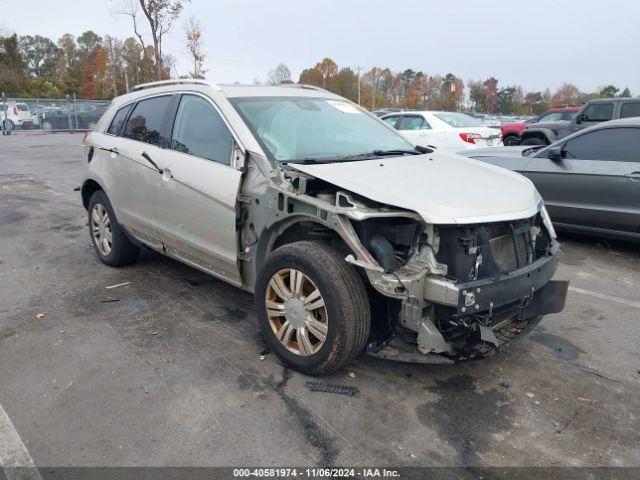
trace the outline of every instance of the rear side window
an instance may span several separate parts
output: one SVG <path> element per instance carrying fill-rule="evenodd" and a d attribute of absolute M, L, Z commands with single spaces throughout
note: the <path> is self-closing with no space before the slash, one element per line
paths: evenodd
<path fill-rule="evenodd" d="M 640 116 L 640 102 L 628 102 L 622 104 L 621 108 L 620 117 L 623 118 Z"/>
<path fill-rule="evenodd" d="M 123 107 L 118 110 L 113 118 L 111 123 L 106 133 L 114 135 L 119 135 L 122 130 L 123 124 L 130 109 L 132 105 L 128 105 Z"/>
<path fill-rule="evenodd" d="M 233 137 L 219 114 L 209 102 L 201 97 L 194 95 L 183 95 L 177 112 L 171 139 L 170 148 L 177 151 L 193 155 L 227 165 L 230 165 Z"/>
<path fill-rule="evenodd" d="M 598 130 L 586 133 L 566 142 L 564 147 L 565 157 L 574 159 L 585 160 L 599 160 L 629 162 L 640 162 L 640 128 L 613 128 Z"/>
<path fill-rule="evenodd" d="M 21 103 L 17 104 L 17 108 L 21 111 L 29 111 L 27 104 L 19 104 Z"/>
<path fill-rule="evenodd" d="M 426 123 L 422 117 L 414 116 L 406 116 L 401 118 L 399 123 L 398 130 L 417 130 L 424 129 L 430 127 Z"/>
<path fill-rule="evenodd" d="M 613 103 L 595 103 L 597 104 L 592 104 L 586 107 L 583 113 L 583 117 L 585 121 L 599 122 L 611 120 L 613 115 L 613 110 L 614 106 Z"/>
<path fill-rule="evenodd" d="M 398 116 L 392 116 L 383 119 L 384 122 L 393 127 L 395 127 L 396 123 L 398 119 Z"/>
<path fill-rule="evenodd" d="M 126 123 L 123 136 L 135 140 L 155 145 L 162 145 L 164 139 L 161 137 L 164 120 L 171 98 L 170 96 L 161 96 L 139 101 L 134 108 Z"/>

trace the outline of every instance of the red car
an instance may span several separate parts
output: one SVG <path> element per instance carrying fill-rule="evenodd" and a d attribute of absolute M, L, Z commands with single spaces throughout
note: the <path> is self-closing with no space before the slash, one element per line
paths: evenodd
<path fill-rule="evenodd" d="M 520 141 L 523 130 L 524 131 L 525 125 L 532 123 L 566 120 L 568 121 L 572 119 L 580 109 L 582 107 L 578 105 L 572 105 L 570 106 L 563 106 L 549 109 L 541 115 L 525 121 L 516 123 L 504 124 L 501 127 L 503 142 L 505 146 L 519 145 Z"/>

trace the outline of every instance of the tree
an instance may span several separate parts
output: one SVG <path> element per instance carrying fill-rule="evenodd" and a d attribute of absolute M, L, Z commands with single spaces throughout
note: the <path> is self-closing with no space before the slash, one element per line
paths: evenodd
<path fill-rule="evenodd" d="M 163 69 L 163 56 L 162 45 L 164 36 L 169 32 L 175 22 L 179 17 L 183 9 L 185 4 L 190 2 L 190 0 L 122 0 L 121 4 L 116 9 L 113 13 L 129 16 L 132 20 L 134 28 L 134 32 L 142 47 L 143 51 L 149 51 L 142 34 L 138 29 L 139 16 L 141 11 L 149 26 L 153 43 L 153 55 L 155 66 L 155 79 L 160 80 L 164 78 L 168 75 L 168 69 Z"/>
<path fill-rule="evenodd" d="M 619 89 L 613 85 L 610 84 L 600 88 L 599 91 L 599 96 L 602 98 L 609 98 L 616 97 L 618 92 L 619 92 Z"/>
<path fill-rule="evenodd" d="M 58 49 L 54 42 L 48 38 L 37 35 L 33 36 L 27 35 L 19 37 L 20 52 L 27 67 L 29 74 L 34 77 L 53 76 L 55 72 L 58 54 Z"/>
<path fill-rule="evenodd" d="M 204 68 L 205 55 L 202 50 L 202 29 L 198 20 L 192 16 L 187 19 L 184 26 L 187 48 L 193 63 L 193 71 L 188 74 L 193 78 L 203 79 L 206 72 Z"/>
<path fill-rule="evenodd" d="M 632 95 L 628 87 L 624 87 L 626 88 L 620 93 L 619 97 L 626 98 L 631 97 Z"/>
<path fill-rule="evenodd" d="M 76 38 L 77 44 L 81 51 L 88 55 L 98 46 L 102 44 L 102 38 L 93 31 L 87 31 L 82 34 Z"/>
<path fill-rule="evenodd" d="M 0 37 L 0 89 L 7 93 L 11 92 L 20 93 L 25 75 L 25 64 L 20 52 L 18 37 L 15 34 L 8 37 Z"/>
<path fill-rule="evenodd" d="M 105 82 L 108 71 L 107 60 L 107 55 L 104 49 L 98 45 L 91 52 L 88 57 L 86 65 L 83 74 L 83 80 L 81 88 L 81 93 L 87 98 L 103 98 L 105 95 Z"/>
<path fill-rule="evenodd" d="M 560 106 L 566 104 L 573 104 L 578 103 L 583 95 L 581 91 L 575 85 L 568 83 L 564 83 L 553 95 L 551 98 L 551 106 L 554 107 Z"/>
<path fill-rule="evenodd" d="M 268 75 L 267 82 L 272 85 L 278 85 L 282 83 L 291 83 L 291 73 L 289 69 L 285 64 L 281 62 L 275 68 L 270 71 Z"/>

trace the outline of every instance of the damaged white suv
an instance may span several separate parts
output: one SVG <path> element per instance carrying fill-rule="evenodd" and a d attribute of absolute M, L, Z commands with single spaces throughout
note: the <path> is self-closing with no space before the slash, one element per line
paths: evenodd
<path fill-rule="evenodd" d="M 133 263 L 143 245 L 255 293 L 258 318 L 267 342 L 286 364 L 314 376 L 335 372 L 366 348 L 368 354 L 405 361 L 450 363 L 491 353 L 532 328 L 543 316 L 563 309 L 568 283 L 551 280 L 557 265 L 559 246 L 541 199 L 531 182 L 518 174 L 491 165 L 411 145 L 392 128 L 353 103 L 321 89 L 299 85 L 219 87 L 203 81 L 178 81 L 142 85 L 116 99 L 84 142 L 85 170 L 82 188 L 83 203 L 88 212 L 90 233 L 97 255 L 106 265 L 119 266 Z"/>

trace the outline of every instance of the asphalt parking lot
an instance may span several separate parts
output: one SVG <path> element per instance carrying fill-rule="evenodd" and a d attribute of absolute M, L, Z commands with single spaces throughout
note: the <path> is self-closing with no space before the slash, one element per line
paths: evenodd
<path fill-rule="evenodd" d="M 305 376 L 283 368 L 258 336 L 252 296 L 175 261 L 147 252 L 135 266 L 116 270 L 102 265 L 92 251 L 79 192 L 81 134 L 18 133 L 0 139 L 0 410 L 37 465 L 57 466 L 382 465 L 407 466 L 640 466 L 640 298 L 640 246 L 576 236 L 562 236 L 563 252 L 557 278 L 572 280 L 566 311 L 546 318 L 530 336 L 491 359 L 456 366 L 407 365 L 360 356 L 350 368 L 324 380 L 358 387 L 359 393 L 353 397 L 307 391 Z"/>

